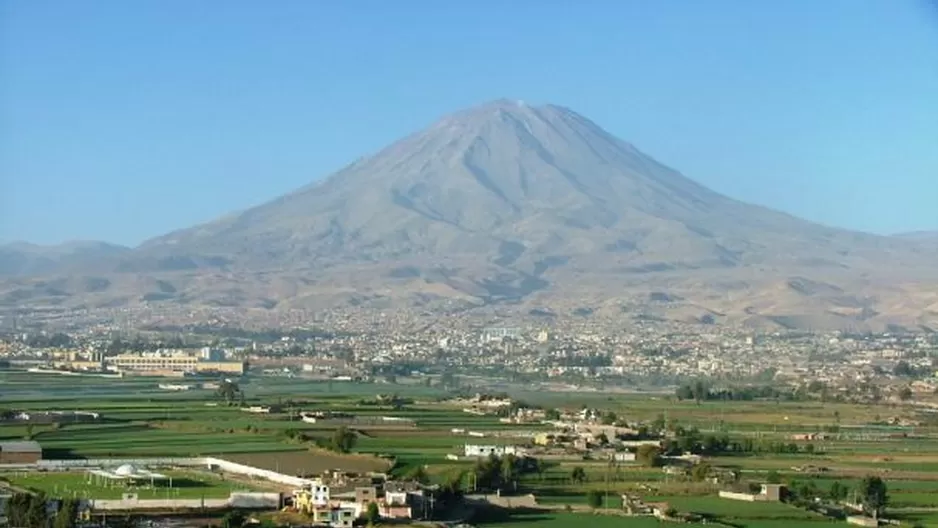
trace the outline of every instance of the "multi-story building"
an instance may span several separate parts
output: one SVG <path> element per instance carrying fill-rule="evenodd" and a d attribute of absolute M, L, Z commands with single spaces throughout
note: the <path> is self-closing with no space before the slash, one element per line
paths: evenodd
<path fill-rule="evenodd" d="M 143 372 L 150 371 L 181 372 L 189 373 L 210 372 L 216 372 L 228 374 L 243 374 L 245 370 L 245 362 L 235 361 L 214 361 L 206 360 L 198 356 L 184 353 L 174 353 L 170 354 L 123 354 L 107 359 L 109 363 L 121 371 Z"/>

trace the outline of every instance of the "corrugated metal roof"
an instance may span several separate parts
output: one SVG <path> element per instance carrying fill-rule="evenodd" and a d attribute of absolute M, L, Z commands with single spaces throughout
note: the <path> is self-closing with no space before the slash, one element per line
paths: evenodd
<path fill-rule="evenodd" d="M 39 443 L 35 441 L 14 441 L 10 442 L 0 442 L 0 452 L 15 453 L 41 453 L 42 449 Z"/>

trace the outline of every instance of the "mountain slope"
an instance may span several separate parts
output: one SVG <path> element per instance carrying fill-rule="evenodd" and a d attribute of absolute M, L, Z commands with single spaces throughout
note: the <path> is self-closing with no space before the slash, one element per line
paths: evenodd
<path fill-rule="evenodd" d="M 445 118 L 428 129 L 348 167 L 325 181 L 245 212 L 146 242 L 144 249 L 177 252 L 181 249 L 237 256 L 252 267 L 299 265 L 312 259 L 331 259 L 338 253 L 355 260 L 414 254 L 478 255 L 478 251 L 490 251 L 503 243 L 520 244 L 529 252 L 586 253 L 612 247 L 661 252 L 682 242 L 674 257 L 695 260 L 763 258 L 753 252 L 791 255 L 792 249 L 833 254 L 838 249 L 859 251 L 898 248 L 903 244 L 884 238 L 827 229 L 777 212 L 740 203 L 706 189 L 609 134 L 574 112 L 555 106 L 534 107 L 507 101 L 499 101 Z"/>
<path fill-rule="evenodd" d="M 105 259 L 126 254 L 130 249 L 126 247 L 97 241 L 72 241 L 56 245 L 44 246 L 21 242 L 13 242 L 0 245 L 0 277 L 36 275 L 61 272 L 90 265 Z"/>
<path fill-rule="evenodd" d="M 542 307 L 612 317 L 628 313 L 657 317 L 780 326 L 865 326 L 895 323 L 915 325 L 934 316 L 928 287 L 912 303 L 905 292 L 934 276 L 938 253 L 909 240 L 839 230 L 813 224 L 779 212 L 733 200 L 697 184 L 565 107 L 537 106 L 502 100 L 453 114 L 322 181 L 255 208 L 157 238 L 103 266 L 114 273 L 145 275 L 173 284 L 171 292 L 134 291 L 135 295 L 175 302 L 287 308 L 300 307 L 356 309 L 399 307 L 482 307 L 508 302 L 522 313 Z M 20 283 L 20 298 L 28 295 L 29 285 Z"/>

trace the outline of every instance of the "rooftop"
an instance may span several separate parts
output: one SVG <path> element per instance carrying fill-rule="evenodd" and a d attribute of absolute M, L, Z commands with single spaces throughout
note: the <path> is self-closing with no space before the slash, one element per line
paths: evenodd
<path fill-rule="evenodd" d="M 11 453 L 41 453 L 42 449 L 39 443 L 35 441 L 11 441 L 7 442 L 0 442 L 0 451 Z"/>

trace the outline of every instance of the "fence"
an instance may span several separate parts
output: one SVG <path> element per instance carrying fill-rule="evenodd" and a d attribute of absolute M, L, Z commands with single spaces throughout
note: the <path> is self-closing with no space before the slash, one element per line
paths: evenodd
<path fill-rule="evenodd" d="M 172 458 L 100 459 L 48 460 L 41 460 L 31 465 L 18 464 L 15 469 L 26 468 L 35 468 L 55 471 L 76 468 L 102 467 L 107 466 L 129 464 L 137 466 L 149 466 L 153 467 L 166 466 L 201 466 L 206 465 L 205 458 Z M 11 465 L 0 465 L 0 469 L 13 469 Z"/>

